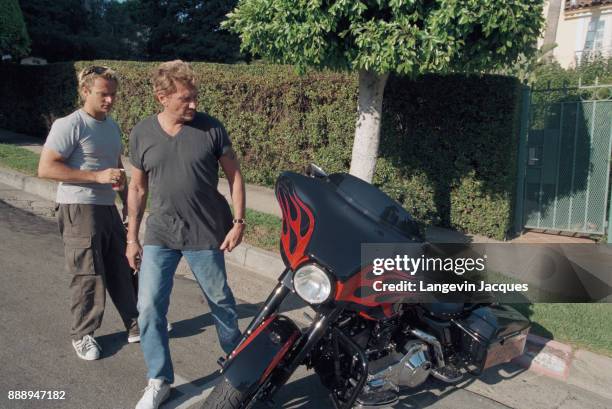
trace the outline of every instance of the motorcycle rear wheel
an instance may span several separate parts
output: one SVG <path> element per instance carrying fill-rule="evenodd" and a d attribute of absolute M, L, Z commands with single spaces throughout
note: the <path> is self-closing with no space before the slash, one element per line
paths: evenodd
<path fill-rule="evenodd" d="M 203 403 L 200 409 L 249 409 L 254 403 L 254 399 L 235 389 L 227 379 L 223 379 L 219 384 L 215 386 L 211 393 Z"/>

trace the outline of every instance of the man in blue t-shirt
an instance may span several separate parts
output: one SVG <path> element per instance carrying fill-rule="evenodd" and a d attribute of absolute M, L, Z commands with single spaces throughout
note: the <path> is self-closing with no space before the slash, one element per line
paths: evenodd
<path fill-rule="evenodd" d="M 115 204 L 116 191 L 120 192 L 125 216 L 126 206 L 125 176 L 121 160 L 121 132 L 116 122 L 108 115 L 114 103 L 118 84 L 116 73 L 107 67 L 90 66 L 79 73 L 79 90 L 84 103 L 83 107 L 65 117 L 55 120 L 42 150 L 38 171 L 39 177 L 60 181 L 57 192 L 58 222 L 64 243 L 67 268 L 72 276 L 70 287 L 72 291 L 72 344 L 79 357 L 86 360 L 98 359 L 101 351 L 92 334 L 100 327 L 105 307 L 105 294 L 107 289 L 128 331 L 128 342 L 139 342 L 136 302 L 131 276 L 132 272 L 125 256 L 126 234 Z"/>
<path fill-rule="evenodd" d="M 245 190 L 239 164 L 226 131 L 220 122 L 209 115 L 196 111 L 197 91 L 194 74 L 188 63 L 178 60 L 161 64 L 156 70 L 153 77 L 155 96 L 163 107 L 163 111 L 146 118 L 134 127 L 130 137 L 130 160 L 133 170 L 129 188 L 129 227 L 126 255 L 132 267 L 140 269 L 138 303 L 141 344 L 148 370 L 149 385 L 135 409 L 156 409 L 168 397 L 174 377 L 166 328 L 168 308 L 174 273 L 181 257 L 185 257 L 210 306 L 222 349 L 229 354 L 240 340 L 234 297 L 227 283 L 223 251 L 231 251 L 241 242 L 244 230 Z M 235 214 L 233 218 L 227 201 L 217 190 L 219 164 L 229 182 Z M 139 242 L 138 234 L 149 190 L 150 202 L 143 247 Z"/>

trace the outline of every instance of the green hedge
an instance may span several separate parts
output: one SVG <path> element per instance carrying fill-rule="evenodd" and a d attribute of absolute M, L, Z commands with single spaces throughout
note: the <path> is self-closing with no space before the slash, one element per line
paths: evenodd
<path fill-rule="evenodd" d="M 504 238 L 511 226 L 512 202 L 515 189 L 520 84 L 513 78 L 494 76 L 473 77 L 451 75 L 447 76 L 424 76 L 413 82 L 403 78 L 390 78 L 385 97 L 381 150 L 374 181 L 423 222 L 455 227 L 466 232 Z M 355 75 L 332 72 L 312 72 L 302 76 L 296 75 L 291 67 L 264 65 L 224 65 L 193 63 L 200 81 L 200 108 L 219 118 L 225 125 L 241 158 L 243 171 L 248 182 L 271 186 L 282 170 L 301 170 L 308 162 L 316 162 L 329 172 L 348 171 L 356 116 L 357 80 Z M 11 95 L 0 102 L 0 127 L 44 137 L 51 120 L 76 108 L 75 72 L 90 62 L 79 62 L 74 64 L 54 64 L 44 68 L 34 67 L 0 66 L 1 73 L 19 81 L 0 86 L 3 95 Z M 157 110 L 148 78 L 154 63 L 103 61 L 121 73 L 120 95 L 113 114 L 120 124 L 126 138 L 136 122 Z"/>

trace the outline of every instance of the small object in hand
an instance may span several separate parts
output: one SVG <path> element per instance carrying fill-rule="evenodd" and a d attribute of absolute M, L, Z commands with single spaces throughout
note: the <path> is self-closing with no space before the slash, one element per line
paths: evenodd
<path fill-rule="evenodd" d="M 123 188 L 123 183 L 119 182 L 123 179 L 125 173 L 125 169 L 121 168 L 123 169 L 120 169 L 121 173 L 121 176 L 117 178 L 118 177 L 113 177 L 112 180 L 112 189 L 116 191 L 122 190 Z"/>

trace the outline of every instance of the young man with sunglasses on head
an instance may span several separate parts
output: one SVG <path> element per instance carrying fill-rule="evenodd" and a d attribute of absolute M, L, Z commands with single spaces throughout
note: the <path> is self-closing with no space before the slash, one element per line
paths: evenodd
<path fill-rule="evenodd" d="M 116 98 L 118 79 L 116 73 L 108 67 L 92 66 L 81 71 L 78 77 L 83 106 L 66 117 L 57 119 L 53 124 L 43 148 L 38 169 L 39 177 L 59 181 L 57 196 L 58 223 L 64 244 L 67 270 L 71 273 L 72 344 L 78 356 L 85 360 L 97 360 L 102 350 L 93 337 L 93 332 L 100 327 L 105 307 L 106 289 L 113 301 L 128 332 L 128 342 L 138 342 L 140 338 L 137 322 L 136 298 L 131 279 L 132 271 L 125 256 L 126 242 L 126 232 L 115 204 L 116 190 L 122 199 L 124 218 L 127 213 L 127 198 L 126 179 L 121 160 L 122 145 L 120 128 L 109 115 Z"/>

